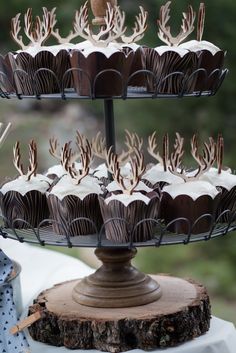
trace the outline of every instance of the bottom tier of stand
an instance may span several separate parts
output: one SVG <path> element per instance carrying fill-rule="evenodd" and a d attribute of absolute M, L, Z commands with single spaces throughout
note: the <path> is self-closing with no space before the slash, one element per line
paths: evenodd
<path fill-rule="evenodd" d="M 161 288 L 161 297 L 149 304 L 123 308 L 96 308 L 82 305 L 73 299 L 73 293 L 76 287 L 80 286 L 82 280 L 75 280 L 59 284 L 43 292 L 35 299 L 34 303 L 29 309 L 29 315 L 41 310 L 41 319 L 33 324 L 29 329 L 32 339 L 55 346 L 64 346 L 71 349 L 96 349 L 111 352 L 121 352 L 137 348 L 147 350 L 162 347 L 171 347 L 185 342 L 204 334 L 209 330 L 211 314 L 209 298 L 205 288 L 201 285 L 193 281 L 164 275 L 159 276 L 151 276 L 151 280 L 159 284 Z"/>

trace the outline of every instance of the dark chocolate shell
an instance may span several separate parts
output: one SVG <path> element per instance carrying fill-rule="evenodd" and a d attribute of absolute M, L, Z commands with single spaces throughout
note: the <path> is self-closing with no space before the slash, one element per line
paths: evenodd
<path fill-rule="evenodd" d="M 66 196 L 61 200 L 56 196 L 52 194 L 48 194 L 48 203 L 52 220 L 55 220 L 52 223 L 54 231 L 60 235 L 66 234 L 70 236 L 85 235 L 90 234 L 94 234 L 98 232 L 101 226 L 102 222 L 101 214 L 98 199 L 98 195 L 94 194 L 91 194 L 87 196 L 82 200 L 77 197 L 78 196 L 70 195 Z"/>
<path fill-rule="evenodd" d="M 196 73 L 197 78 L 195 87 L 194 91 L 217 91 L 222 73 L 224 63 L 225 55 L 225 51 L 219 51 L 213 55 L 209 50 L 202 50 L 195 53 L 198 55 L 198 68 L 199 70 L 197 74 Z"/>
<path fill-rule="evenodd" d="M 99 199 L 102 215 L 107 239 L 117 243 L 138 242 L 144 242 L 153 238 L 155 222 L 154 222 L 157 218 L 160 203 L 160 199 L 156 193 L 152 192 L 149 197 L 152 198 L 147 206 L 143 201 L 138 200 L 131 203 L 126 207 L 123 203 L 117 200 L 112 200 L 108 205 L 103 197 L 99 197 Z"/>
<path fill-rule="evenodd" d="M 222 192 L 221 197 L 218 208 L 217 209 L 217 217 L 219 218 L 219 222 L 223 223 L 225 222 L 227 223 L 231 221 L 235 220 L 236 204 L 236 186 L 235 186 L 230 190 L 228 192 L 228 190 L 222 187 L 221 186 Z"/>
<path fill-rule="evenodd" d="M 160 55 L 155 49 L 151 48 L 144 48 L 145 56 L 145 69 L 151 72 L 150 74 L 147 74 L 147 90 L 152 93 L 159 94 L 179 94 L 192 92 L 194 86 L 195 88 L 196 77 L 192 77 L 190 80 L 191 74 L 198 68 L 197 64 L 198 62 L 197 53 L 190 52 L 181 57 L 179 54 L 173 51 L 169 50 Z"/>
<path fill-rule="evenodd" d="M 77 50 L 72 50 L 70 59 L 72 68 L 74 82 L 74 86 L 79 96 L 101 97 L 122 96 L 124 93 L 126 88 L 129 75 L 134 56 L 134 51 L 130 51 L 127 55 L 123 51 L 113 53 L 108 59 L 102 52 L 93 52 L 87 57 L 84 56 L 83 51 Z"/>
<path fill-rule="evenodd" d="M 167 192 L 163 192 L 162 197 L 160 210 L 161 218 L 164 219 L 166 225 L 173 223 L 168 226 L 168 230 L 172 232 L 178 233 L 189 234 L 198 234 L 202 233 L 209 232 L 211 228 L 216 217 L 216 212 L 221 196 L 220 192 L 214 199 L 208 195 L 204 195 L 194 200 L 188 195 L 180 195 L 173 199 Z"/>
<path fill-rule="evenodd" d="M 5 56 L 0 55 L 0 93 L 5 94 L 10 94 L 15 92 L 14 84 L 13 79 L 13 74 L 10 62 L 9 54 L 8 54 Z"/>
<path fill-rule="evenodd" d="M 27 53 L 23 52 L 14 55 L 13 53 L 9 56 L 11 64 L 17 94 L 26 95 L 37 95 L 55 93 L 61 93 L 66 88 L 71 87 L 72 81 L 72 75 L 70 71 L 68 71 L 70 68 L 69 52 L 65 50 L 60 50 L 57 55 L 53 55 L 50 51 L 41 51 L 34 57 Z"/>
<path fill-rule="evenodd" d="M 37 228 L 42 221 L 49 218 L 49 211 L 47 203 L 46 195 L 36 190 L 32 190 L 23 195 L 18 192 L 14 191 L 9 191 L 4 195 L 0 192 L 0 205 L 5 222 L 5 226 L 20 229 Z"/>

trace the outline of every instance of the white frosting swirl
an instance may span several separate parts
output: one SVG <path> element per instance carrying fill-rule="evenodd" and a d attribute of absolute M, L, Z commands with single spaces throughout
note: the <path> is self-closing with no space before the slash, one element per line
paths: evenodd
<path fill-rule="evenodd" d="M 186 49 L 190 51 L 195 52 L 203 50 L 207 50 L 211 52 L 214 56 L 218 51 L 219 53 L 220 49 L 212 43 L 208 41 L 202 41 L 192 40 L 187 42 L 186 42 L 179 45 L 179 48 Z"/>
<path fill-rule="evenodd" d="M 151 199 L 141 193 L 137 193 L 139 192 L 135 193 L 131 194 L 133 195 L 123 194 L 113 195 L 106 199 L 105 200 L 106 204 L 109 204 L 112 200 L 116 200 L 124 204 L 125 207 L 129 206 L 128 205 L 134 201 L 142 201 L 147 205 L 148 205 Z"/>
<path fill-rule="evenodd" d="M 214 168 L 203 174 L 200 178 L 202 180 L 204 180 L 210 182 L 212 185 L 222 187 L 229 191 L 234 187 L 236 186 L 236 175 L 232 174 L 231 174 L 227 171 L 223 171 L 219 174 L 217 169 Z"/>
<path fill-rule="evenodd" d="M 137 185 L 134 190 L 135 192 L 140 191 L 146 192 L 148 193 L 153 191 L 153 189 L 149 188 L 146 184 L 141 181 Z M 109 192 L 122 191 L 122 189 L 119 184 L 115 181 L 114 181 L 110 183 L 106 188 Z M 128 189 L 130 186 L 130 180 L 128 179 L 124 179 L 124 184 Z"/>
<path fill-rule="evenodd" d="M 0 190 L 0 192 L 4 195 L 9 191 L 14 191 L 19 192 L 23 197 L 27 192 L 32 191 L 38 191 L 42 193 L 45 193 L 49 188 L 51 184 L 52 180 L 43 175 L 39 174 L 35 175 L 37 176 L 32 176 L 30 180 L 28 181 L 26 177 L 27 176 L 20 176 L 16 179 L 5 184 L 4 184 Z"/>
<path fill-rule="evenodd" d="M 215 186 L 206 181 L 200 180 L 197 180 L 193 181 L 189 181 L 185 183 L 172 185 L 165 186 L 162 191 L 167 193 L 174 199 L 178 196 L 182 195 L 186 195 L 190 197 L 195 201 L 196 200 L 201 196 L 207 195 L 214 199 L 219 193 Z"/>
<path fill-rule="evenodd" d="M 183 179 L 180 177 L 173 175 L 169 170 L 165 171 L 164 172 L 164 168 L 162 164 L 158 163 L 158 164 L 149 169 L 143 176 L 142 179 L 149 181 L 150 183 L 154 185 L 159 182 L 165 182 L 169 184 L 177 184 L 184 183 Z"/>
<path fill-rule="evenodd" d="M 75 196 L 82 200 L 87 196 L 91 194 L 96 194 L 98 195 L 103 193 L 100 186 L 99 181 L 95 178 L 89 175 L 82 179 L 79 185 L 75 185 L 72 178 L 66 175 L 59 180 L 59 181 L 52 189 L 48 195 L 54 195 L 58 197 L 61 201 L 64 197 L 71 195 Z"/>

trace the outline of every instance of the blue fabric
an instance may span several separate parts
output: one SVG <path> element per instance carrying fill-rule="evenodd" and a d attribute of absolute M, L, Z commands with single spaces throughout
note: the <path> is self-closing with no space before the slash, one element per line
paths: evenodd
<path fill-rule="evenodd" d="M 13 290 L 11 284 L 7 283 L 7 281 L 13 269 L 13 265 L 11 260 L 7 257 L 0 248 L 0 353 L 25 353 L 30 351 L 28 343 L 26 338 L 23 332 L 12 335 L 9 330 L 14 326 L 15 326 L 18 320 L 16 309 L 13 298 Z"/>

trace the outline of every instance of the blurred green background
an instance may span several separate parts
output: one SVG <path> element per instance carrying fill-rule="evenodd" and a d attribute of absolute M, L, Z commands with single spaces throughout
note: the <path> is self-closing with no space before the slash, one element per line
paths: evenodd
<path fill-rule="evenodd" d="M 236 145 L 236 43 L 235 32 L 236 2 L 232 0 L 205 1 L 207 9 L 204 39 L 211 41 L 222 49 L 227 51 L 225 66 L 229 68 L 230 72 L 218 94 L 214 97 L 208 98 L 191 98 L 171 100 L 157 100 L 115 101 L 115 107 L 117 140 L 120 144 L 124 136 L 124 128 L 137 132 L 145 138 L 156 129 L 159 136 L 167 132 L 173 137 L 176 131 L 180 132 L 188 141 L 193 133 L 197 132 L 202 140 L 209 136 L 217 136 L 218 132 L 222 132 L 225 139 L 225 164 L 234 169 L 236 165 L 235 149 Z M 21 101 L 1 99 L 0 104 L 0 121 L 5 122 L 11 121 L 13 125 L 11 134 L 1 151 L 0 175 L 3 179 L 16 174 L 11 162 L 11 151 L 13 143 L 19 139 L 24 146 L 33 136 L 39 144 L 39 160 L 41 172 L 55 163 L 48 155 L 48 138 L 53 135 L 57 136 L 63 141 L 74 138 L 76 128 L 90 137 L 99 130 L 104 131 L 103 118 L 103 106 L 102 101 L 89 102 L 82 101 L 70 102 L 60 102 L 44 101 L 40 102 L 25 100 Z M 236 247 L 234 233 L 223 238 L 204 243 L 195 244 L 186 246 L 175 246 L 156 249 L 151 248 L 140 250 L 136 259 L 136 265 L 141 269 L 151 273 L 162 272 L 185 277 L 192 277 L 198 280 L 207 287 L 212 300 L 213 314 L 236 323 Z M 24 13 L 28 7 L 33 7 L 34 14 L 39 13 L 41 5 L 50 8 L 57 6 L 59 25 L 65 35 L 70 31 L 74 12 L 83 2 L 79 0 L 62 1 L 22 0 L 0 1 L 0 48 L 2 54 L 18 48 L 9 36 L 10 26 L 10 19 L 18 12 Z M 131 25 L 139 5 L 143 5 L 149 12 L 149 28 L 141 44 L 152 46 L 162 45 L 157 36 L 156 20 L 158 16 L 159 9 L 163 2 L 158 0 L 120 0 L 119 5 L 128 12 L 128 21 Z M 174 0 L 172 4 L 172 20 L 173 28 L 178 29 L 181 22 L 181 13 L 190 1 L 182 0 Z M 79 257 L 91 265 L 97 265 L 90 250 L 63 250 L 73 256 Z M 191 4 L 197 9 L 199 5 L 198 1 L 192 0 Z"/>

